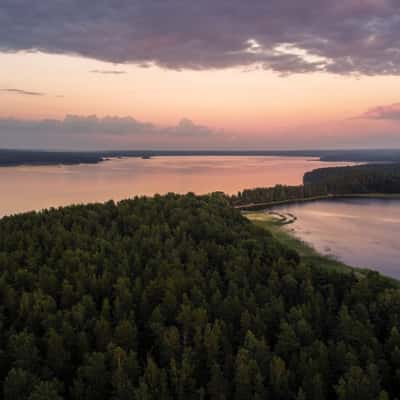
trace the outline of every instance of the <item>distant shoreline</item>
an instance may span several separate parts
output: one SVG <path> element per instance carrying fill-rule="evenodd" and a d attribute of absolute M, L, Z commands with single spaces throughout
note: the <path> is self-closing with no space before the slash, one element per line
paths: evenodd
<path fill-rule="evenodd" d="M 132 157 L 136 158 L 149 159 L 154 157 L 191 156 L 221 156 L 276 157 L 297 157 L 314 158 L 322 162 L 358 162 L 367 163 L 400 162 L 400 150 L 287 150 L 184 150 L 137 150 L 115 151 L 58 151 L 24 150 L 0 149 L 0 167 L 32 166 L 66 165 L 89 164 L 95 164 L 103 162 L 110 158 Z"/>

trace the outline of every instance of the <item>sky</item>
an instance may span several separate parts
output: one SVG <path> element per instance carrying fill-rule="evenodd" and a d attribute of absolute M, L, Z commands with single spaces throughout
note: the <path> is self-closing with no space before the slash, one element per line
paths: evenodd
<path fill-rule="evenodd" d="M 27 148 L 83 150 L 112 149 L 298 149 L 331 148 L 400 148 L 400 6 L 397 0 L 303 0 L 297 3 L 290 0 L 201 0 L 197 1 L 169 0 L 79 0 L 1 0 L 0 5 L 0 148 Z"/>

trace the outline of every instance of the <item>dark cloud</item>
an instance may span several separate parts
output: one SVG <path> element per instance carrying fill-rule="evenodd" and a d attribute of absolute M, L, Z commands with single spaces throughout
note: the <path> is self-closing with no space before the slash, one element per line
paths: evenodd
<path fill-rule="evenodd" d="M 126 71 L 120 70 L 92 70 L 89 72 L 97 74 L 114 75 L 119 75 L 126 74 Z"/>
<path fill-rule="evenodd" d="M 14 93 L 14 94 L 32 96 L 44 96 L 45 94 L 40 92 L 28 91 L 19 89 L 11 88 L 8 88 L 4 89 L 0 89 L 1 92 Z"/>
<path fill-rule="evenodd" d="M 31 136 L 36 134 L 67 135 L 71 137 L 74 135 L 125 135 L 155 137 L 165 136 L 168 137 L 182 137 L 186 136 L 190 137 L 199 136 L 203 137 L 212 136 L 215 134 L 211 129 L 197 124 L 188 119 L 183 119 L 175 126 L 158 126 L 152 123 L 142 122 L 130 117 L 121 117 L 109 116 L 100 118 L 95 115 L 90 116 L 68 115 L 62 120 L 49 119 L 37 120 L 23 120 L 11 118 L 6 118 L 0 119 L 0 138 L 2 134 L 14 134 L 27 135 Z"/>
<path fill-rule="evenodd" d="M 390 104 L 392 105 L 381 106 L 375 107 L 368 110 L 358 118 L 365 119 L 389 120 L 400 120 L 400 103 Z"/>
<path fill-rule="evenodd" d="M 0 51 L 9 52 L 23 50 L 80 55 L 115 63 L 134 63 L 145 66 L 153 64 L 174 69 L 204 69 L 257 65 L 283 73 L 326 71 L 342 74 L 354 73 L 363 74 L 400 74 L 400 9 L 398 0 L 249 0 L 203 0 L 199 1 L 165 0 L 117 0 L 113 1 L 75 0 L 2 0 L 0 6 Z"/>

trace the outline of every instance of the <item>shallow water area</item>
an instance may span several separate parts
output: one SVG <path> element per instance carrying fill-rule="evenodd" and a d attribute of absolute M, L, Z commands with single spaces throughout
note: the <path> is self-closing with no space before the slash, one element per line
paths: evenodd
<path fill-rule="evenodd" d="M 287 225 L 285 229 L 291 230 L 294 235 L 313 247 L 322 254 L 333 256 L 345 263 L 352 266 L 369 268 L 377 270 L 386 275 L 400 279 L 400 200 L 388 199 L 335 199 L 293 204 L 273 208 L 281 213 L 292 213 L 298 218 L 291 224 Z"/>

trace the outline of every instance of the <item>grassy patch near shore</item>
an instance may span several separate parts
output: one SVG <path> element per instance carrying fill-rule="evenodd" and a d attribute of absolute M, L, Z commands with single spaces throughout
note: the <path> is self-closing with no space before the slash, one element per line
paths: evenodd
<path fill-rule="evenodd" d="M 319 253 L 311 246 L 296 237 L 287 229 L 288 221 L 294 222 L 292 215 L 285 216 L 278 213 L 262 211 L 256 212 L 243 212 L 243 215 L 255 224 L 267 230 L 282 244 L 296 251 L 299 255 L 303 263 L 310 265 L 315 268 L 322 268 L 337 272 L 341 272 L 347 274 L 353 273 L 361 279 L 371 273 L 378 274 L 382 280 L 394 286 L 400 289 L 400 281 L 394 278 L 380 274 L 379 272 L 364 268 L 352 267 L 334 258 L 333 256 L 323 255 Z"/>
<path fill-rule="evenodd" d="M 319 267 L 333 269 L 333 270 L 347 273 L 354 272 L 361 275 L 363 270 L 351 267 L 339 261 L 332 257 L 318 253 L 314 248 L 297 238 L 284 227 L 285 223 L 282 223 L 282 219 L 276 215 L 265 212 L 246 212 L 242 214 L 255 224 L 271 232 L 276 239 L 284 245 L 296 251 L 300 256 L 303 262 Z"/>

